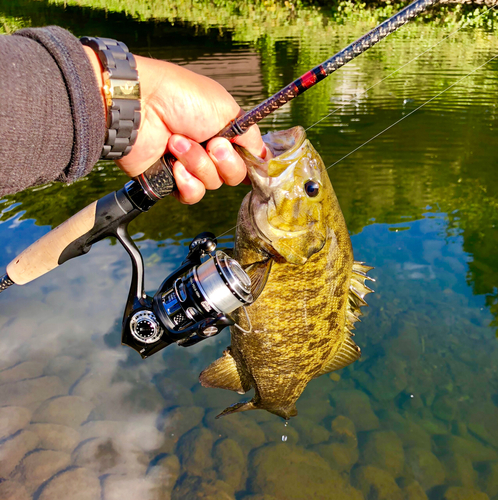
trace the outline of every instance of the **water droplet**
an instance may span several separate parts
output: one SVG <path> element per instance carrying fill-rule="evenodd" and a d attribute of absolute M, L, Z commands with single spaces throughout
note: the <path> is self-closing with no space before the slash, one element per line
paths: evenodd
<path fill-rule="evenodd" d="M 282 435 L 282 441 L 285 442 L 287 441 L 288 437 L 286 435 Z"/>

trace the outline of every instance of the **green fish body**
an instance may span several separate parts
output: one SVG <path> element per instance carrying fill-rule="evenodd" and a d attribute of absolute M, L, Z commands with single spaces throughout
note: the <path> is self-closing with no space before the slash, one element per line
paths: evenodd
<path fill-rule="evenodd" d="M 251 278 L 255 303 L 233 314 L 238 326 L 231 327 L 231 345 L 222 356 L 200 374 L 202 386 L 223 388 L 243 393 L 254 387 L 256 393 L 250 402 L 234 404 L 219 415 L 254 409 L 263 409 L 287 419 L 297 414 L 295 403 L 311 379 L 348 365 L 360 357 L 360 350 L 352 339 L 353 325 L 360 315 L 360 306 L 365 305 L 364 296 L 371 291 L 365 284 L 369 267 L 354 261 L 350 238 L 342 212 L 322 160 L 309 141 L 302 126 L 268 134 L 263 139 L 274 157 L 267 162 L 255 157 L 242 148 L 238 148 L 247 165 L 253 189 L 245 198 L 239 212 L 234 255 Z"/>

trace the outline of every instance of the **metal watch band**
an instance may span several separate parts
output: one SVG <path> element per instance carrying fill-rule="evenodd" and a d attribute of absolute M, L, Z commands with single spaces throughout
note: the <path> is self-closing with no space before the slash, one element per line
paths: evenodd
<path fill-rule="evenodd" d="M 80 40 L 82 44 L 91 47 L 96 53 L 105 70 L 104 75 L 104 87 L 107 109 L 107 130 L 105 143 L 100 158 L 116 160 L 129 153 L 136 140 L 141 119 L 140 92 L 139 79 L 135 59 L 124 43 L 109 38 L 82 37 Z"/>

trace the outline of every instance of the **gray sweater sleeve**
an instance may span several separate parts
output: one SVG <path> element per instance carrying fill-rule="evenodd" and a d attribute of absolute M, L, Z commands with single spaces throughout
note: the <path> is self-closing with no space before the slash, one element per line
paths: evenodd
<path fill-rule="evenodd" d="M 61 28 L 53 26 L 42 28 L 21 30 L 12 35 L 0 35 L 0 195 L 17 192 L 28 187 L 55 180 L 66 182 L 71 182 L 88 173 L 99 159 L 105 136 L 105 116 L 102 99 L 93 68 L 77 38 Z"/>

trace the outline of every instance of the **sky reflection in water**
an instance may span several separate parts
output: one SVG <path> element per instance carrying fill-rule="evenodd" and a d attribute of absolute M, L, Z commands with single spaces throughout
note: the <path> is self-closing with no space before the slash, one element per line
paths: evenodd
<path fill-rule="evenodd" d="M 311 382 L 298 403 L 299 416 L 286 426 L 277 417 L 258 411 L 216 420 L 213 416 L 238 399 L 236 393 L 200 388 L 196 376 L 230 343 L 227 332 L 188 350 L 174 346 L 142 363 L 135 352 L 120 345 L 119 324 L 130 281 L 129 258 L 121 247 L 103 240 L 88 253 L 26 286 L 9 288 L 0 298 L 0 422 L 7 422 L 0 446 L 0 492 L 15 491 L 13 498 L 151 499 L 221 498 L 243 500 L 325 498 L 379 498 L 496 499 L 498 494 L 498 342 L 495 335 L 496 261 L 496 113 L 497 63 L 490 65 L 329 170 L 350 230 L 356 259 L 374 266 L 375 290 L 355 339 L 364 352 L 360 363 Z M 466 30 L 310 130 L 308 136 L 329 166 L 492 56 L 498 45 L 492 34 Z M 329 55 L 330 47 L 340 48 L 357 35 L 358 27 L 338 26 L 313 40 L 268 33 L 264 43 L 230 46 L 227 39 L 182 37 L 177 48 L 152 35 L 147 48 L 139 36 L 144 26 L 127 20 L 130 35 L 121 38 L 136 52 L 170 59 L 221 80 L 247 108 Z M 153 290 L 185 255 L 189 240 L 202 230 L 228 234 L 223 242 L 230 247 L 238 208 L 247 188 L 241 187 L 209 193 L 200 205 L 187 208 L 167 199 L 132 224 L 146 262 L 146 289 Z M 311 124 L 448 34 L 443 29 L 411 25 L 263 123 L 263 130 Z M 125 178 L 107 163 L 71 187 L 53 185 L 40 192 L 28 191 L 6 199 L 0 219 L 1 263 L 3 267 L 23 248 L 84 205 L 123 185 Z M 95 24 L 98 34 L 119 38 L 110 25 Z M 174 29 L 161 24 L 161 34 Z"/>

